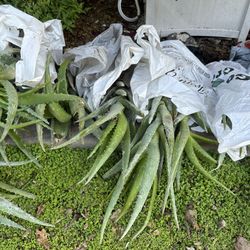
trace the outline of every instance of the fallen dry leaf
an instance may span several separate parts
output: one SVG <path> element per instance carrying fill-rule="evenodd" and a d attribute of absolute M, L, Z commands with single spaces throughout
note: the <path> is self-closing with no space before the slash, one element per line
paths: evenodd
<path fill-rule="evenodd" d="M 116 221 L 119 216 L 121 212 L 121 209 L 118 209 L 112 213 L 111 218 L 110 216 L 111 221 Z"/>
<path fill-rule="evenodd" d="M 250 250 L 250 242 L 248 240 L 241 236 L 237 237 L 237 239 L 235 245 L 235 250 Z"/>
<path fill-rule="evenodd" d="M 37 216 L 40 216 L 44 211 L 44 206 L 45 205 L 41 204 L 37 207 L 36 212 Z"/>
<path fill-rule="evenodd" d="M 192 205 L 192 207 L 190 206 L 188 206 L 185 213 L 185 219 L 187 222 L 193 229 L 198 230 L 199 228 L 199 226 L 197 222 L 197 212 Z"/>
<path fill-rule="evenodd" d="M 152 234 L 154 236 L 159 236 L 160 235 L 160 231 L 157 229 L 153 231 Z"/>
<path fill-rule="evenodd" d="M 115 224 L 115 225 L 112 226 L 112 232 L 117 235 L 120 236 L 121 236 L 124 230 L 120 225 Z"/>
<path fill-rule="evenodd" d="M 50 245 L 48 240 L 48 236 L 45 230 L 46 229 L 37 229 L 36 232 L 36 238 L 38 243 L 44 247 L 44 249 L 48 250 L 50 249 Z"/>

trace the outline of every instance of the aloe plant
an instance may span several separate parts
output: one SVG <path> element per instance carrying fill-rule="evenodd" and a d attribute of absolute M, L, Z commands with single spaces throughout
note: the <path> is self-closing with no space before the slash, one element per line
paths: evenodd
<path fill-rule="evenodd" d="M 149 198 L 149 203 L 147 216 L 142 226 L 132 239 L 136 238 L 145 228 L 150 220 L 155 198 L 157 194 L 158 184 L 163 176 L 167 176 L 167 183 L 163 200 L 162 209 L 163 213 L 170 198 L 174 218 L 177 228 L 179 228 L 175 195 L 179 186 L 183 154 L 191 161 L 197 170 L 220 187 L 234 195 L 233 192 L 216 179 L 202 166 L 201 161 L 205 161 L 211 164 L 217 164 L 216 160 L 203 149 L 199 142 L 216 143 L 216 141 L 191 132 L 188 124 L 189 117 L 178 113 L 176 108 L 169 98 L 159 96 L 152 99 L 148 108 L 149 112 L 146 116 L 134 105 L 132 95 L 129 87 L 119 82 L 111 88 L 103 99 L 98 109 L 91 111 L 83 99 L 77 96 L 69 89 L 67 77 L 67 70 L 70 60 L 65 60 L 59 67 L 57 83 L 53 84 L 50 77 L 48 67 L 51 58 L 48 58 L 44 82 L 31 89 L 18 92 L 12 82 L 13 74 L 9 74 L 9 69 L 13 70 L 13 65 L 9 64 L 10 68 L 5 65 L 4 72 L 7 74 L 2 74 L 0 65 L 0 153 L 3 159 L 2 166 L 16 166 L 31 162 L 41 167 L 37 159 L 29 151 L 19 134 L 20 129 L 25 129 L 32 125 L 36 126 L 38 141 L 41 147 L 45 152 L 45 147 L 43 139 L 43 131 L 45 127 L 60 138 L 67 138 L 71 124 L 76 118 L 79 125 L 79 132 L 72 137 L 52 147 L 52 149 L 62 148 L 78 141 L 90 134 L 94 134 L 99 140 L 88 157 L 96 157 L 92 167 L 79 183 L 88 184 L 117 150 L 121 150 L 122 156 L 120 160 L 102 176 L 106 179 L 118 175 L 118 180 L 112 192 L 102 223 L 100 242 L 102 242 L 109 219 L 119 200 L 126 193 L 124 205 L 118 217 L 117 221 L 128 215 L 130 210 L 132 210 L 127 226 L 120 239 L 126 236 L 142 211 Z M 0 193 L 0 213 L 5 213 L 43 225 L 49 225 L 36 219 L 19 208 L 9 200 L 18 195 L 33 199 L 33 195 L 0 182 L 0 188 L 12 193 Z M 5 150 L 6 140 L 8 136 L 26 156 L 29 160 L 21 162 L 9 162 Z M 6 217 L 0 215 L 0 224 L 17 227 L 23 229 L 21 225 L 17 224 Z M 206 131 L 210 131 L 203 119 L 201 114 L 197 113 L 191 116 Z"/>
<path fill-rule="evenodd" d="M 185 116 L 177 112 L 171 101 L 164 97 L 158 97 L 152 100 L 149 112 L 146 116 L 141 119 L 140 123 L 136 122 L 136 117 L 142 113 L 135 107 L 127 95 L 121 95 L 119 91 L 119 96 L 115 96 L 108 94 L 109 98 L 104 98 L 105 102 L 96 110 L 78 120 L 83 122 L 94 119 L 96 120 L 67 141 L 54 147 L 54 149 L 63 147 L 69 145 L 94 132 L 98 128 L 103 130 L 98 142 L 89 157 L 96 155 L 96 159 L 92 167 L 84 178 L 78 183 L 83 183 L 88 184 L 97 173 L 111 155 L 119 147 L 122 152 L 122 159 L 102 176 L 106 179 L 112 176 L 119 174 L 117 182 L 111 194 L 110 200 L 102 224 L 100 241 L 102 242 L 108 221 L 119 199 L 125 190 L 128 195 L 123 208 L 117 220 L 127 215 L 129 210 L 133 207 L 133 210 L 127 226 L 121 238 L 124 238 L 130 230 L 143 208 L 151 190 L 152 194 L 150 199 L 147 217 L 141 229 L 136 233 L 132 239 L 135 239 L 143 230 L 147 225 L 150 219 L 157 188 L 157 184 L 160 180 L 160 171 L 168 176 L 168 180 L 163 201 L 162 212 L 164 212 L 167 202 L 170 196 L 176 226 L 179 227 L 177 212 L 177 205 L 175 201 L 175 194 L 174 183 L 179 182 L 179 178 L 181 169 L 181 163 L 184 153 L 199 171 L 212 181 L 232 194 L 232 192 L 202 167 L 199 158 L 211 164 L 216 164 L 217 161 L 208 154 L 200 145 L 197 141 L 203 141 L 211 143 L 217 143 L 214 140 L 192 133 L 188 125 L 189 116 Z M 132 113 L 135 114 L 132 119 L 128 115 Z M 117 93 L 117 88 L 111 93 Z M 135 128 L 134 133 L 130 132 Z"/>
<path fill-rule="evenodd" d="M 50 130 L 54 128 L 52 125 L 54 120 L 58 120 L 59 124 L 57 127 L 64 127 L 64 122 L 70 122 L 71 116 L 64 108 L 70 110 L 69 103 L 76 106 L 74 115 L 79 112 L 79 109 L 84 108 L 84 104 L 81 98 L 68 94 L 67 90 L 66 69 L 69 61 L 65 61 L 59 69 L 58 85 L 56 91 L 51 82 L 48 72 L 48 64 L 46 69 L 45 83 L 42 83 L 32 89 L 18 92 L 13 83 L 8 80 L 14 79 L 14 60 L 11 61 L 12 57 L 5 53 L 0 54 L 0 153 L 3 159 L 0 163 L 0 167 L 5 166 L 10 167 L 22 165 L 28 163 L 34 163 L 37 167 L 42 167 L 35 156 L 33 156 L 26 146 L 19 133 L 20 130 L 26 129 L 35 124 L 37 130 L 38 140 L 42 148 L 45 150 L 43 139 L 43 129 L 46 128 Z M 33 199 L 35 196 L 24 191 L 10 186 L 4 183 L 0 182 L 0 188 L 10 193 L 0 192 L 0 224 L 15 227 L 21 229 L 25 229 L 2 214 L 15 216 L 31 222 L 46 226 L 51 226 L 50 224 L 44 223 L 27 213 L 10 201 L 18 195 Z M 10 162 L 5 151 L 7 137 L 9 137 L 18 148 L 24 153 L 29 160 L 17 162 Z M 10 68 L 12 70 L 10 75 Z"/>

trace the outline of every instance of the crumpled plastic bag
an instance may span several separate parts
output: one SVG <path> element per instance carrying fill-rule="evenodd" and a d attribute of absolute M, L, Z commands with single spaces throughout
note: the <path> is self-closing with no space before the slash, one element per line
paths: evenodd
<path fill-rule="evenodd" d="M 16 64 L 15 83 L 20 86 L 25 86 L 34 87 L 43 80 L 48 52 L 51 53 L 54 60 L 57 64 L 61 64 L 63 48 L 65 44 L 61 22 L 60 20 L 51 20 L 44 23 L 41 22 L 35 18 L 9 5 L 0 5 L 0 51 L 7 49 L 11 44 L 21 48 L 20 54 L 21 58 Z M 55 70 L 54 61 L 50 65 L 50 73 L 53 81 L 55 80 L 57 75 Z"/>
<path fill-rule="evenodd" d="M 243 67 L 247 69 L 248 74 L 250 74 L 250 41 L 247 41 L 243 43 L 242 42 L 237 45 L 238 46 L 233 46 L 231 49 L 230 56 L 230 60 L 240 63 Z"/>
<path fill-rule="evenodd" d="M 74 48 L 66 50 L 65 55 L 63 56 L 73 58 L 73 62 L 70 64 L 69 68 L 72 75 L 76 77 L 76 81 L 75 85 L 79 95 L 82 96 L 87 97 L 86 91 L 88 91 L 89 87 L 93 86 L 94 82 L 108 71 L 113 68 L 113 64 L 116 57 L 119 51 L 123 29 L 121 24 L 111 24 L 109 28 L 99 35 L 92 41 L 84 45 Z"/>
<path fill-rule="evenodd" d="M 137 31 L 136 38 L 137 42 L 144 50 L 144 55 L 143 57 L 136 67 L 130 83 L 134 102 L 143 112 L 147 113 L 147 106 L 149 99 L 159 96 L 165 96 L 171 98 L 172 102 L 176 105 L 179 112 L 186 115 L 206 110 L 205 103 L 205 97 L 209 94 L 211 90 L 210 86 L 211 78 L 209 70 L 194 56 L 182 42 L 176 40 L 172 40 L 160 42 L 160 39 L 154 27 L 150 25 L 142 25 Z M 144 39 L 146 34 L 147 40 Z"/>
<path fill-rule="evenodd" d="M 127 69 L 132 65 L 138 63 L 143 54 L 143 50 L 133 42 L 131 38 L 127 36 L 122 36 L 122 24 L 112 24 L 109 28 L 98 36 L 91 42 L 85 45 L 65 51 L 65 57 L 73 57 L 73 61 L 70 65 L 70 70 L 73 76 L 76 76 L 76 88 L 79 95 L 84 97 L 92 110 L 96 109 L 99 105 L 106 92 L 119 77 L 123 71 Z"/>
<path fill-rule="evenodd" d="M 206 114 L 207 120 L 212 131 L 219 143 L 218 149 L 219 153 L 227 153 L 234 161 L 239 160 L 245 157 L 247 153 L 246 146 L 250 144 L 250 76 L 247 72 L 247 70 L 238 63 L 229 61 L 221 61 L 219 62 L 213 62 L 207 65 L 208 68 L 213 75 L 212 86 L 214 89 L 213 95 L 210 96 Z M 227 124 L 226 127 L 223 121 L 223 117 Z"/>

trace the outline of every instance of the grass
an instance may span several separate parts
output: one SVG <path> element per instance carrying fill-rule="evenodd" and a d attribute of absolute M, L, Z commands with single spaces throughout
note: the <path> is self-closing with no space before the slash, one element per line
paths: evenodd
<path fill-rule="evenodd" d="M 2 167 L 0 173 L 1 179 L 8 183 L 24 189 L 38 196 L 35 200 L 20 198 L 13 201 L 24 209 L 44 221 L 54 224 L 56 228 L 45 228 L 50 245 L 50 249 L 57 250 L 74 250 L 86 243 L 88 249 L 114 249 L 118 250 L 124 248 L 130 236 L 134 234 L 141 226 L 146 216 L 146 209 L 140 217 L 131 233 L 123 241 L 118 241 L 127 221 L 123 220 L 117 224 L 113 222 L 108 225 L 102 246 L 99 245 L 101 223 L 109 198 L 109 193 L 116 181 L 104 181 L 100 178 L 94 178 L 90 184 L 84 187 L 80 185 L 74 185 L 88 172 L 95 159 L 87 160 L 89 150 L 72 149 L 66 148 L 52 151 L 42 152 L 39 147 L 34 145 L 30 147 L 33 154 L 38 155 L 43 168 L 39 169 L 33 165 L 29 164 L 25 166 L 13 168 Z M 166 182 L 159 183 L 161 187 L 158 193 L 152 219 L 149 225 L 139 238 L 130 244 L 130 249 L 185 249 L 192 246 L 198 249 L 209 249 L 228 250 L 233 248 L 237 236 L 241 235 L 250 240 L 250 202 L 250 177 L 249 158 L 235 164 L 229 160 L 216 172 L 216 177 L 237 194 L 236 198 L 203 178 L 187 160 L 185 160 L 181 176 L 181 189 L 176 194 L 176 199 L 181 230 L 177 230 L 171 212 L 171 207 L 167 207 L 167 211 L 164 217 L 161 217 L 161 210 Z M 33 250 L 45 249 L 36 241 L 35 230 L 42 227 L 19 221 L 17 221 L 29 229 L 25 232 L 0 226 L 0 249 L 10 250 L 21 249 Z M 192 229 L 184 218 L 186 209 L 191 203 L 197 211 L 197 221 L 199 229 Z M 14 147 L 8 147 L 7 152 L 10 160 L 24 160 L 24 156 Z M 118 158 L 114 157 L 105 164 L 110 167 L 116 162 Z M 223 219 L 226 223 L 226 228 L 218 229 L 218 223 Z M 43 207 L 43 211 L 39 216 L 36 213 L 38 206 Z M 210 166 L 205 166 L 208 170 Z"/>

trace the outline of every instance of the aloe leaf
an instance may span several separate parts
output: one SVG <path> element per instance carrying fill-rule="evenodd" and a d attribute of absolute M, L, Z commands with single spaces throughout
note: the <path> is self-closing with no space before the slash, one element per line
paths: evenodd
<path fill-rule="evenodd" d="M 128 92 L 124 89 L 122 88 L 120 88 L 115 91 L 115 95 L 122 96 L 122 97 L 126 97 Z"/>
<path fill-rule="evenodd" d="M 63 143 L 52 148 L 52 149 L 56 149 L 64 147 L 69 145 L 78 141 L 82 138 L 90 134 L 98 128 L 103 124 L 108 121 L 114 118 L 120 113 L 121 113 L 124 108 L 120 103 L 117 103 L 112 106 L 111 107 L 110 111 L 104 116 L 99 119 L 95 122 L 85 129 L 81 131 L 76 135 L 74 136 L 69 140 Z"/>
<path fill-rule="evenodd" d="M 8 158 L 6 154 L 5 147 L 6 146 L 2 143 L 4 142 L 0 143 L 0 153 L 3 159 L 5 164 L 7 165 L 5 166 L 10 166 L 9 163 L 10 165 Z"/>
<path fill-rule="evenodd" d="M 20 118 L 30 121 L 32 121 L 36 119 L 36 117 L 35 117 L 32 115 L 24 111 L 18 111 L 16 115 L 16 118 L 20 119 L 18 118 Z M 40 121 L 40 123 L 41 125 L 49 130 L 51 130 L 50 125 L 49 127 L 48 122 L 46 119 L 44 123 L 44 121 L 37 117 L 37 119 L 41 120 Z"/>
<path fill-rule="evenodd" d="M 77 115 L 77 119 L 81 118 L 79 117 L 84 117 L 86 115 L 86 111 L 85 109 L 86 105 L 83 99 L 78 101 L 73 101 L 69 102 L 69 105 L 72 116 L 73 116 Z M 79 130 L 82 130 L 83 129 L 85 125 L 85 121 L 81 120 L 80 122 L 79 120 Z"/>
<path fill-rule="evenodd" d="M 180 130 L 177 136 L 174 144 L 172 160 L 171 165 L 171 171 L 170 178 L 168 179 L 168 183 L 165 193 L 165 195 L 162 209 L 162 213 L 164 213 L 168 197 L 171 189 L 175 180 L 179 162 L 183 153 L 184 149 L 189 137 L 190 133 L 187 121 L 188 121 L 188 117 L 187 117 L 183 119 L 180 124 Z"/>
<path fill-rule="evenodd" d="M 145 167 L 147 159 L 147 157 L 143 157 L 139 162 L 136 167 L 134 178 L 133 177 L 132 184 L 128 186 L 130 186 L 130 190 L 128 196 L 124 205 L 116 221 L 116 222 L 122 218 L 128 211 L 135 199 L 140 189 L 140 186 L 142 182 L 145 172 Z"/>
<path fill-rule="evenodd" d="M 190 139 L 192 142 L 194 150 L 196 151 L 198 155 L 202 157 L 202 160 L 206 160 L 207 162 L 212 164 L 216 164 L 217 162 L 214 158 L 203 149 L 196 140 L 191 137 Z"/>
<path fill-rule="evenodd" d="M 183 156 L 182 155 L 179 161 L 179 163 L 177 169 L 176 180 L 176 184 L 177 190 L 180 190 L 180 181 L 181 175 L 182 161 Z"/>
<path fill-rule="evenodd" d="M 129 162 L 130 154 L 130 132 L 128 128 L 125 134 L 123 144 L 122 155 L 122 172 L 118 180 L 112 193 L 112 195 L 109 203 L 105 213 L 101 229 L 100 240 L 100 244 L 101 244 L 103 240 L 104 234 L 108 221 L 115 206 L 116 205 L 121 193 L 128 178 L 124 177 L 127 170 Z"/>
<path fill-rule="evenodd" d="M 120 101 L 118 102 L 121 102 L 126 108 L 127 109 L 131 112 L 132 112 L 142 117 L 144 117 L 144 113 L 131 102 L 126 99 L 122 98 L 118 100 Z"/>
<path fill-rule="evenodd" d="M 45 83 L 41 83 L 35 86 L 36 87 L 29 89 L 31 90 L 26 90 L 23 92 L 18 93 L 18 97 L 20 98 L 21 97 L 29 96 L 29 95 L 31 96 L 39 90 L 44 88 L 45 87 Z"/>
<path fill-rule="evenodd" d="M 13 162 L 0 161 L 0 167 L 4 167 L 7 166 L 12 167 L 24 165 L 30 163 L 31 163 L 35 160 L 32 159 L 32 160 L 23 161 Z"/>
<path fill-rule="evenodd" d="M 204 136 L 200 135 L 196 133 L 192 133 L 191 131 L 190 135 L 195 139 L 198 141 L 204 142 L 205 143 L 218 145 L 218 142 L 216 140 L 208 138 Z"/>
<path fill-rule="evenodd" d="M 172 187 L 170 189 L 170 194 L 172 205 L 173 212 L 174 218 L 176 225 L 177 229 L 181 228 L 179 226 L 179 222 L 177 214 L 177 209 L 176 205 L 175 194 L 174 189 L 172 184 Z"/>
<path fill-rule="evenodd" d="M 226 153 L 220 153 L 219 155 L 217 167 L 211 170 L 211 172 L 215 171 L 219 169 L 223 163 L 226 155 Z"/>
<path fill-rule="evenodd" d="M 23 230 L 24 230 L 26 229 L 22 226 L 18 224 L 4 216 L 0 215 L 0 224 L 2 225 L 11 227 Z"/>
<path fill-rule="evenodd" d="M 194 151 L 193 146 L 192 140 L 189 139 L 185 147 L 185 151 L 188 158 L 192 164 L 196 167 L 198 171 L 204 175 L 204 176 L 212 181 L 216 184 L 224 189 L 228 192 L 235 196 L 235 194 L 223 184 L 220 182 L 207 171 L 203 168 L 198 159 Z"/>
<path fill-rule="evenodd" d="M 209 130 L 205 121 L 203 117 L 201 112 L 197 112 L 199 113 L 194 113 L 193 116 L 194 119 L 197 124 L 207 132 L 209 131 L 207 130 Z"/>
<path fill-rule="evenodd" d="M 124 140 L 122 142 L 122 170 L 123 172 L 127 170 L 129 165 L 130 156 L 131 152 L 130 144 L 131 140 L 129 127 L 127 125 L 127 129 L 124 136 Z"/>
<path fill-rule="evenodd" d="M 132 172 L 134 168 L 139 161 L 143 154 L 145 152 L 149 145 L 159 126 L 161 121 L 158 115 L 155 120 L 149 125 L 144 134 L 141 140 L 141 143 L 137 151 L 131 160 L 128 168 L 127 175 L 130 175 Z"/>
<path fill-rule="evenodd" d="M 69 122 L 71 120 L 71 116 L 64 108 L 59 102 L 48 103 L 48 109 L 49 111 L 53 116 L 55 118 L 60 122 L 65 124 Z M 66 74 L 67 67 L 70 61 L 67 58 L 61 65 L 59 69 L 58 76 L 58 81 L 56 85 L 56 90 L 58 94 L 68 94 L 67 87 L 68 89 L 68 84 Z M 49 74 L 48 65 L 46 66 L 45 79 L 46 84 L 45 86 L 45 90 L 46 94 L 54 94 L 54 87 L 52 86 L 51 79 Z M 64 125 L 63 128 L 65 129 L 67 126 Z M 59 127 L 61 126 L 56 126 Z"/>
<path fill-rule="evenodd" d="M 162 126 L 159 129 L 160 138 L 162 142 L 165 158 L 164 164 L 167 170 L 168 176 L 168 183 L 171 185 L 168 192 L 166 194 L 165 192 L 165 197 L 168 197 L 170 191 L 170 194 L 172 205 L 173 212 L 176 225 L 179 230 L 179 223 L 177 215 L 177 211 L 175 199 L 174 188 L 173 181 L 171 184 L 172 164 L 172 152 L 165 136 Z M 178 168 L 177 173 L 178 175 L 179 166 L 178 164 Z"/>
<path fill-rule="evenodd" d="M 0 83 L 4 88 L 7 94 L 8 98 L 8 109 L 5 126 L 2 134 L 0 140 L 1 143 L 7 135 L 9 130 L 10 130 L 10 126 L 11 126 L 15 118 L 18 105 L 18 99 L 16 90 L 12 84 L 10 82 L 6 81 L 0 81 Z"/>
<path fill-rule="evenodd" d="M 98 116 L 103 114 L 103 113 L 107 112 L 108 109 L 117 102 L 120 98 L 121 97 L 115 97 L 111 99 L 106 102 L 101 106 L 89 114 L 88 115 L 80 116 L 78 121 L 86 121 L 90 119 L 92 119 Z"/>
<path fill-rule="evenodd" d="M 37 219 L 31 215 L 27 213 L 17 206 L 11 202 L 1 197 L 0 198 L 0 211 L 4 213 L 6 213 L 10 215 L 15 216 L 21 219 L 23 219 L 32 223 L 33 223 L 45 226 L 53 226 L 53 225 L 43 222 Z"/>
<path fill-rule="evenodd" d="M 117 86 L 113 86 L 115 87 L 110 88 L 108 92 L 106 94 L 102 99 L 100 103 L 100 106 L 106 105 L 104 104 L 106 103 L 113 98 L 116 97 L 122 98 L 122 96 L 114 96 L 116 95 L 115 92 L 121 88 Z"/>
<path fill-rule="evenodd" d="M 52 116 L 60 122 L 63 123 L 69 122 L 71 119 L 71 115 L 65 111 L 65 109 L 60 105 L 59 101 L 55 101 L 48 104 L 48 109 Z M 49 63 L 51 58 L 49 57 L 48 57 L 45 74 L 45 84 L 46 82 L 45 89 L 45 93 L 54 95 L 54 86 L 52 86 L 51 79 L 49 72 Z"/>
<path fill-rule="evenodd" d="M 187 115 L 181 114 L 180 113 L 175 117 L 174 122 L 174 126 L 177 126 L 186 116 Z"/>
<path fill-rule="evenodd" d="M 102 176 L 102 178 L 107 179 L 111 178 L 111 177 L 120 172 L 121 172 L 123 166 L 122 164 L 122 160 L 123 158 L 120 160 L 110 169 Z M 137 151 L 141 143 L 142 142 L 138 142 L 135 146 L 131 148 L 131 152 L 130 155 L 133 156 Z"/>
<path fill-rule="evenodd" d="M 34 112 L 34 110 L 30 108 L 24 107 L 24 111 L 31 115 L 32 116 L 38 119 L 39 119 L 46 124 L 50 124 L 49 123 L 47 120 L 47 119 L 44 118 L 44 112 L 41 113 L 37 111 L 38 109 L 40 111 L 38 107 L 37 109 L 37 106 L 39 107 L 41 105 L 46 105 L 44 104 L 39 104 L 38 106 L 37 104 L 36 109 Z"/>
<path fill-rule="evenodd" d="M 81 98 L 77 96 L 67 94 L 63 94 L 49 93 L 48 94 L 42 93 L 35 93 L 35 94 L 28 96 L 20 96 L 20 94 L 18 99 L 19 105 L 30 106 L 40 104 L 50 104 L 54 102 L 67 101 L 77 101 L 81 100 Z"/>
<path fill-rule="evenodd" d="M 0 192 L 0 197 L 4 198 L 8 200 L 12 200 L 17 198 L 21 196 L 13 194 L 12 194 Z"/>
<path fill-rule="evenodd" d="M 159 111 L 162 121 L 162 122 L 165 132 L 169 146 L 170 152 L 168 157 L 172 157 L 172 153 L 174 145 L 175 138 L 174 133 L 174 124 L 171 113 L 170 113 L 168 109 L 164 103 L 161 103 L 159 107 Z"/>
<path fill-rule="evenodd" d="M 58 73 L 58 80 L 56 84 L 56 87 L 57 93 L 61 93 L 66 94 L 68 93 L 67 88 L 68 90 L 68 83 L 66 75 L 67 68 L 71 60 L 69 59 L 65 59 L 61 65 L 60 65 Z"/>
<path fill-rule="evenodd" d="M 148 147 L 148 158 L 147 162 L 145 166 L 145 170 L 142 183 L 141 184 L 139 193 L 131 216 L 127 226 L 121 238 L 122 239 L 124 238 L 134 223 L 139 214 L 143 208 L 145 202 L 147 198 L 154 181 L 157 175 L 157 172 L 160 160 L 159 138 L 159 136 L 157 132 L 156 132 L 151 142 Z"/>
<path fill-rule="evenodd" d="M 140 141 L 149 126 L 149 117 L 148 115 L 144 117 L 141 121 L 139 128 L 138 128 L 136 133 L 131 143 L 131 147 L 132 147 L 139 141 Z"/>
<path fill-rule="evenodd" d="M 34 195 L 30 193 L 17 188 L 7 184 L 0 181 L 0 188 L 15 194 L 25 197 L 33 199 L 35 198 L 35 195 Z"/>
<path fill-rule="evenodd" d="M 142 227 L 140 229 L 133 237 L 131 241 L 132 241 L 138 237 L 143 231 L 147 226 L 150 220 L 153 209 L 154 204 L 157 192 L 157 187 L 158 183 L 157 178 L 155 178 L 153 184 L 152 194 L 150 200 L 150 202 L 148 210 L 147 216 Z"/>
<path fill-rule="evenodd" d="M 97 157 L 92 167 L 88 173 L 82 181 L 80 181 L 80 183 L 86 180 L 85 184 L 89 183 L 90 181 L 94 176 L 97 172 L 103 165 L 108 159 L 118 146 L 121 142 L 123 138 L 128 127 L 128 123 L 126 118 L 124 114 L 122 112 L 120 115 L 119 113 L 118 121 L 116 126 L 114 129 L 114 131 L 108 146 L 106 148 L 104 152 L 100 152 L 100 153 Z"/>
<path fill-rule="evenodd" d="M 13 124 L 8 128 L 12 130 L 15 129 L 20 129 L 33 125 L 40 123 L 41 125 L 41 120 L 39 119 L 35 120 L 34 120 L 26 122 L 21 123 Z M 0 123 L 0 127 L 3 127 L 4 129 L 5 125 L 5 124 L 1 122 Z"/>
<path fill-rule="evenodd" d="M 24 144 L 18 134 L 12 130 L 10 130 L 9 133 L 10 138 L 11 138 L 16 145 L 30 160 L 39 167 L 42 167 L 35 157 L 27 150 Z"/>
<path fill-rule="evenodd" d="M 59 122 L 64 123 L 69 122 L 71 120 L 72 116 L 58 103 L 55 102 L 53 103 L 48 104 L 48 109 L 49 111 L 55 119 L 57 119 Z"/>
<path fill-rule="evenodd" d="M 121 172 L 122 168 L 122 162 L 120 159 L 116 164 L 105 173 L 102 177 L 102 178 L 106 180 L 107 179 L 111 178 L 112 177 L 120 172 Z"/>
<path fill-rule="evenodd" d="M 161 126 L 160 129 L 159 128 L 161 140 L 163 141 L 163 146 L 165 153 L 165 161 L 167 166 L 168 172 L 168 180 L 170 180 L 171 172 L 172 160 L 174 147 L 175 141 L 175 132 L 174 123 L 172 117 L 172 116 L 165 103 L 163 102 L 162 102 L 159 107 L 159 111 L 162 121 L 162 123 L 164 128 L 166 140 L 164 137 L 164 136 Z M 173 183 L 171 188 L 172 190 L 173 188 Z"/>
<path fill-rule="evenodd" d="M 88 158 L 89 159 L 93 156 L 104 142 L 107 137 L 112 131 L 116 125 L 118 121 L 114 120 L 109 123 L 109 124 L 105 129 L 98 142 L 95 146 L 94 148 L 89 155 Z"/>
<path fill-rule="evenodd" d="M 153 98 L 152 103 L 151 110 L 150 108 L 149 115 L 149 123 L 150 125 L 153 120 L 155 116 L 157 110 L 162 98 L 160 95 L 159 97 L 157 97 Z"/>
<path fill-rule="evenodd" d="M 36 124 L 36 129 L 38 141 L 43 151 L 45 151 L 44 143 L 43 138 L 43 127 L 40 123 Z M 39 116 L 44 117 L 45 110 L 46 106 L 46 104 L 40 104 L 36 106 L 36 112 Z"/>

